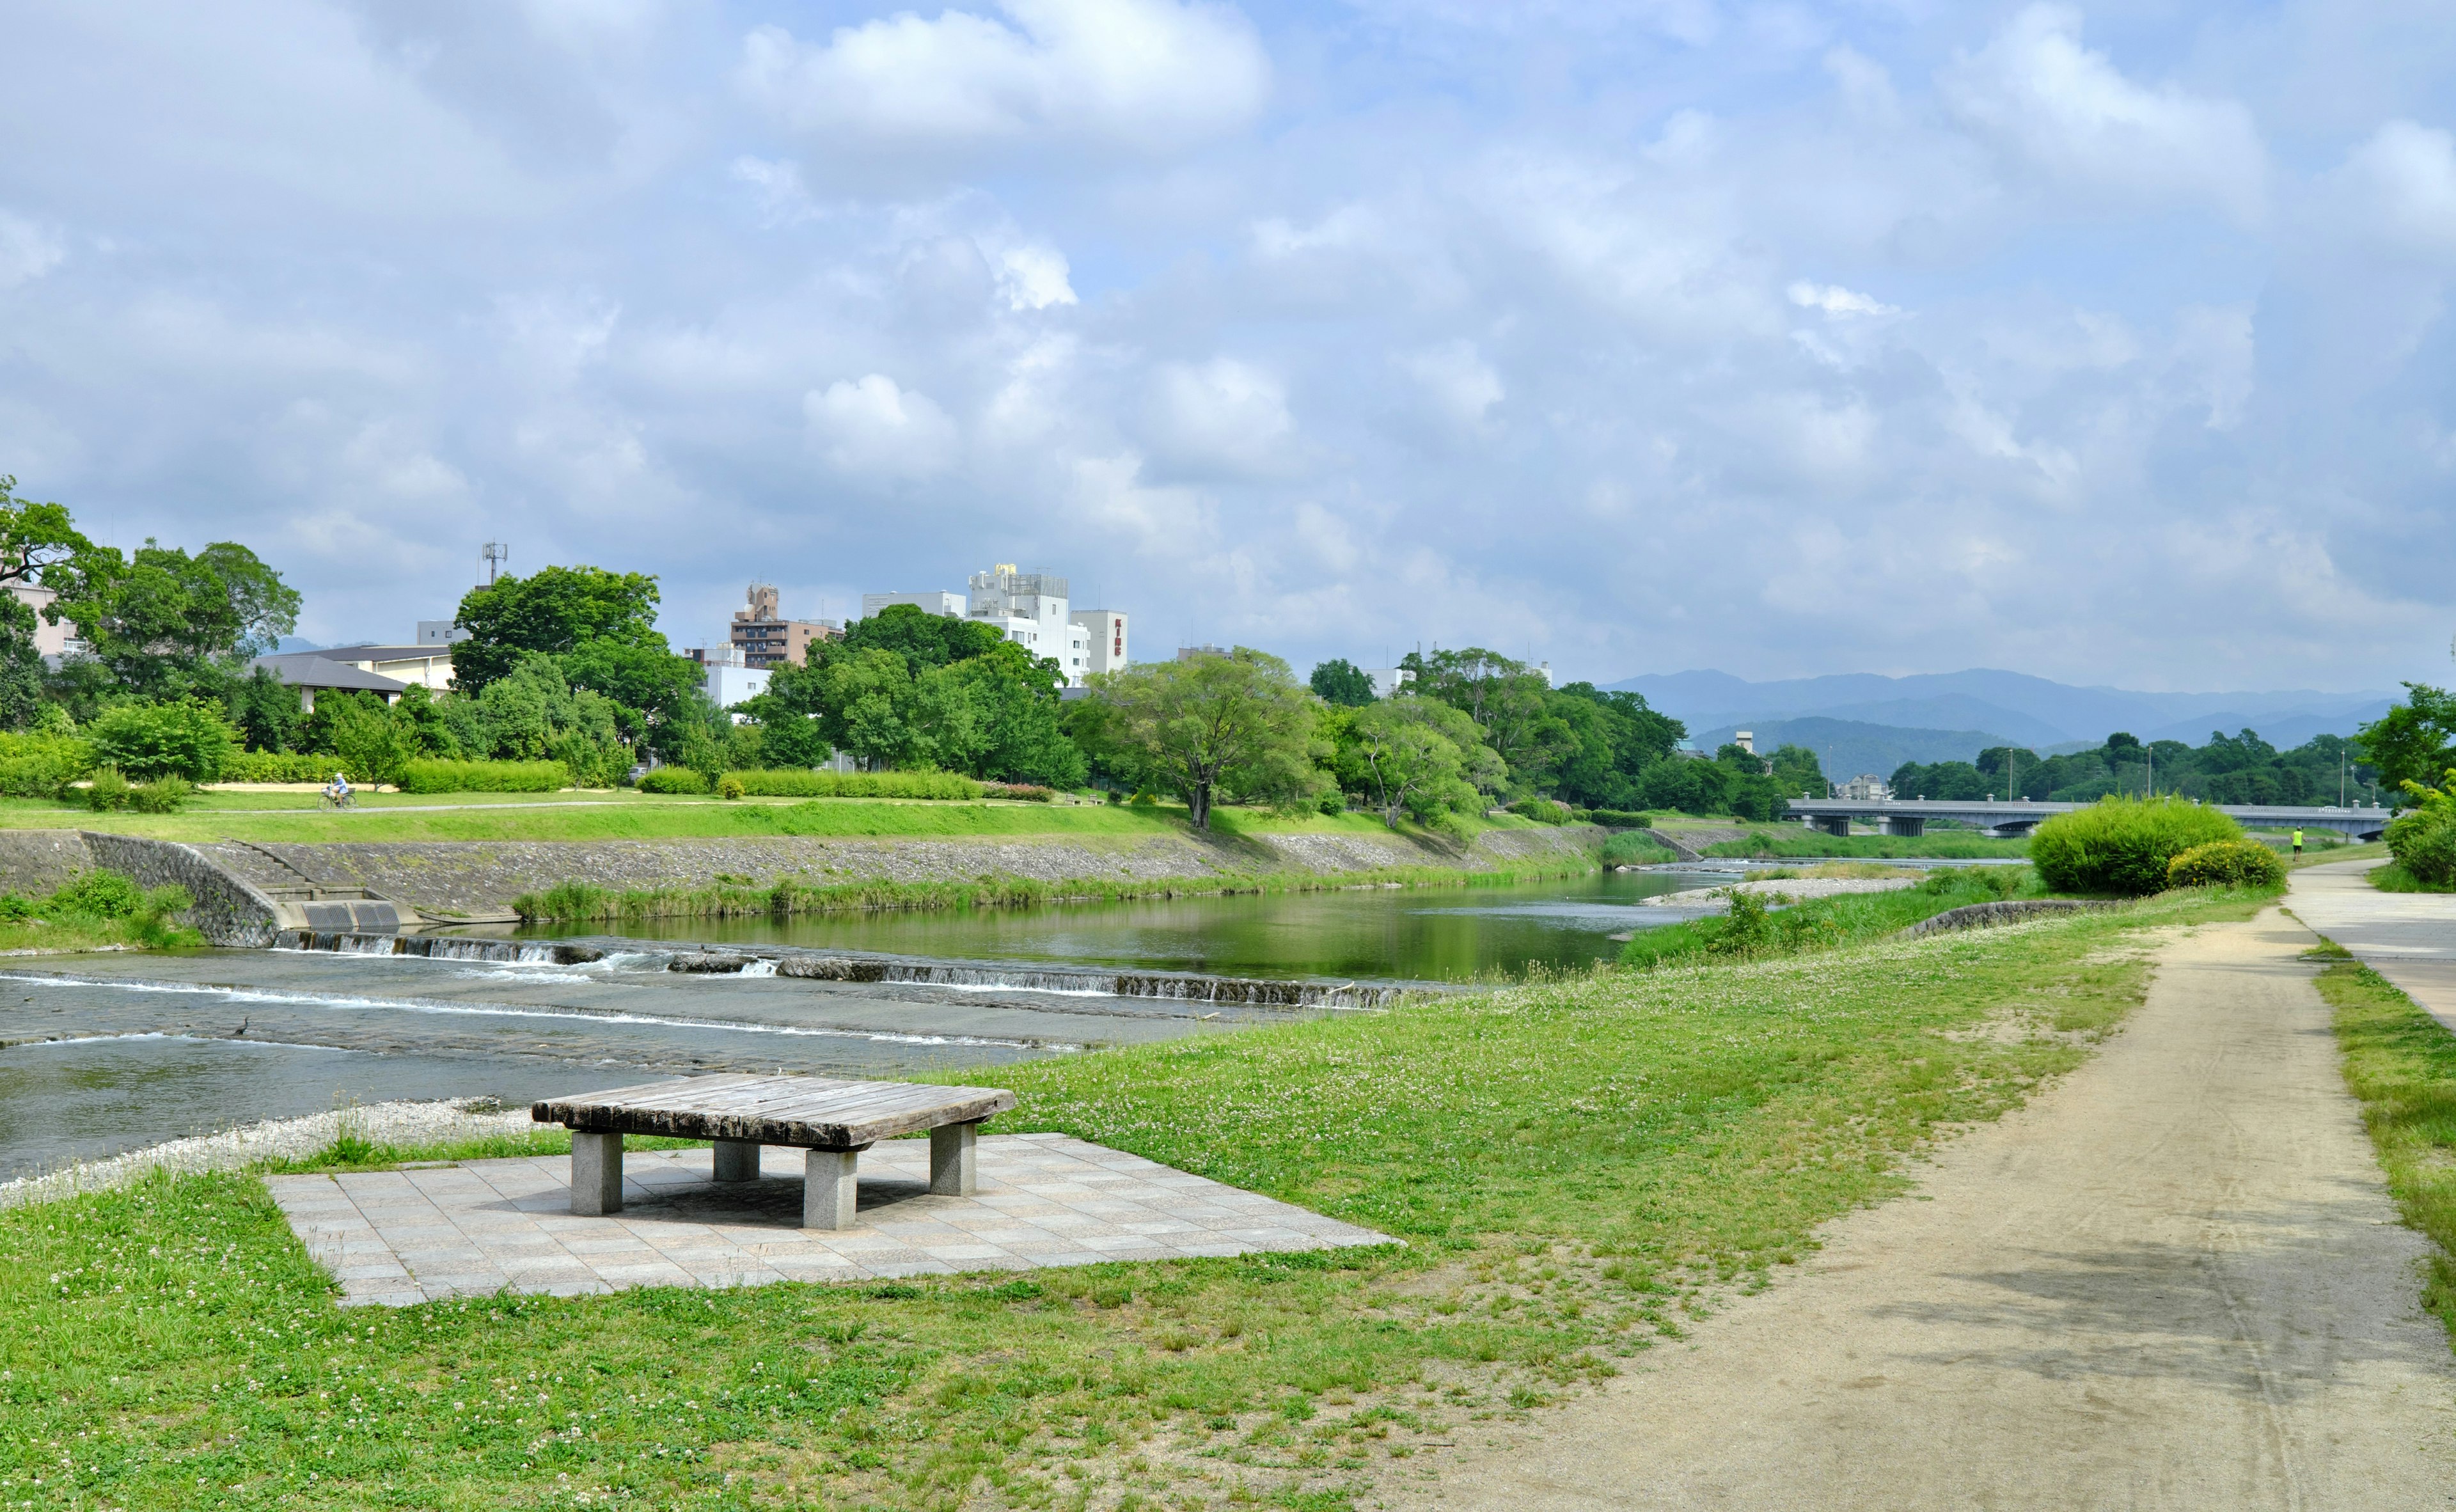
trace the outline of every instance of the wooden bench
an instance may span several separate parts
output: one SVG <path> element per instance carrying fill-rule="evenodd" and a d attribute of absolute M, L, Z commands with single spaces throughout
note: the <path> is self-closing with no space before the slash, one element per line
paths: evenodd
<path fill-rule="evenodd" d="M 927 1130 L 931 1133 L 931 1193 L 970 1196 L 976 1191 L 976 1138 L 979 1122 L 1017 1105 L 1013 1093 L 996 1089 L 843 1080 L 814 1076 L 729 1074 L 686 1077 L 533 1104 L 532 1119 L 572 1129 L 571 1212 L 588 1216 L 621 1211 L 624 1134 L 712 1140 L 716 1181 L 756 1180 L 763 1144 L 805 1149 L 804 1228 L 847 1229 L 855 1221 L 857 1155 L 878 1140 Z"/>

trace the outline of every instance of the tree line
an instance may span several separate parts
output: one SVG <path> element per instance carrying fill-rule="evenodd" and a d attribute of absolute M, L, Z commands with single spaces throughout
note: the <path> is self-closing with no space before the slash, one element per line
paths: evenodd
<path fill-rule="evenodd" d="M 2230 737 L 2217 730 L 2201 747 L 2170 739 L 2144 743 L 2129 733 L 2116 732 L 2095 748 L 2044 756 L 2025 747 L 1999 746 L 1981 750 L 1975 762 L 1904 763 L 1888 783 L 1896 798 L 1959 801 L 2007 797 L 2039 801 L 2088 803 L 2111 795 L 2168 794 L 2225 805 L 2321 805 L 2363 797 L 2379 777 L 2362 737 L 2321 735 L 2291 750 L 2280 751 L 2248 727 Z"/>

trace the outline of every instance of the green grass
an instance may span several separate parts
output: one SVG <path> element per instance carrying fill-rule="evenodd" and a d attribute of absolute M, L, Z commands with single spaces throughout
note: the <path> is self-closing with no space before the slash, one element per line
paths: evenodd
<path fill-rule="evenodd" d="M 1913 837 L 1873 835 L 1842 837 L 1794 827 L 1756 829 L 1745 840 L 1720 842 L 1701 848 L 1703 855 L 1721 857 L 1774 856 L 1779 857 L 1984 859 L 2026 856 L 2028 842 L 2023 839 L 1993 839 L 1975 834 L 1934 834 Z"/>
<path fill-rule="evenodd" d="M 1942 869 L 1909 888 L 1881 892 L 1833 895 L 1777 909 L 1750 908 L 1745 902 L 1727 916 L 1701 918 L 1641 931 L 1623 948 L 1623 963 L 1648 969 L 1707 957 L 1763 958 L 1838 949 L 1878 939 L 1949 909 L 1978 903 L 2046 896 L 2027 867 Z"/>
<path fill-rule="evenodd" d="M 2391 1193 L 2406 1223 L 2432 1240 L 2423 1301 L 2456 1336 L 2456 1037 L 2396 987 L 2331 943 L 2308 952 L 2330 963 L 2318 979 L 2320 991 L 2332 1009 L 2347 1086 L 2362 1104 L 2363 1115 Z"/>
<path fill-rule="evenodd" d="M 1996 1115 L 2069 1067 L 2139 999 L 2148 975 L 2135 930 L 2250 913 L 2251 902 L 2200 894 L 2148 900 L 2135 909 L 1778 961 L 1562 978 L 1500 992 L 985 1073 L 1023 1097 L 1002 1130 L 1057 1129 L 1383 1230 L 1405 1247 L 875 1283 L 474 1300 L 343 1313 L 256 1179 L 231 1175 L 176 1178 L 0 1214 L 0 1502 L 92 1507 L 534 1507 L 607 1504 L 667 1507 L 1344 1506 L 1396 1461 L 1486 1420 L 1522 1417 L 1684 1329 L 1728 1289 L 1751 1289 L 1811 1250 L 1816 1224 L 1905 1188 L 1904 1159 L 1950 1126 Z"/>
<path fill-rule="evenodd" d="M 1190 832 L 1182 807 L 1066 806 L 1023 802 L 957 803 L 875 799 L 755 800 L 642 796 L 501 795 L 474 795 L 463 807 L 412 812 L 425 795 L 383 795 L 395 801 L 352 811 L 239 812 L 253 804 L 204 807 L 174 815 L 97 814 L 28 800 L 0 801 L 0 828 L 93 828 L 188 842 L 221 839 L 297 843 L 711 838 L 735 836 L 911 837 L 1020 836 L 1143 838 Z M 1281 832 L 1386 834 L 1380 821 L 1361 815 L 1279 817 L 1259 811 L 1215 811 L 1215 831 L 1228 837 Z M 1476 828 L 1511 828 L 1495 821 Z"/>
<path fill-rule="evenodd" d="M 908 883 L 881 880 L 830 883 L 791 876 L 767 886 L 736 882 L 706 887 L 616 890 L 575 880 L 512 899 L 511 908 L 526 922 L 581 922 L 677 917 L 777 917 L 839 912 L 1030 908 L 1068 902 L 1111 902 L 1140 898 L 1322 891 L 1386 885 L 1431 888 L 1499 886 L 1589 874 L 1597 868 L 1593 861 L 1565 857 L 1548 862 L 1507 863 L 1478 870 L 1443 867 L 1379 868 L 1324 873 L 1293 871 L 1228 872 L 1160 878 L 1087 876 L 1055 881 L 1012 875 L 992 875 L 974 881 Z"/>
<path fill-rule="evenodd" d="M 2456 884 L 2432 883 L 2414 876 L 2400 865 L 2392 861 L 2386 865 L 2373 868 L 2366 874 L 2370 884 L 2378 889 L 2392 892 L 2431 892 L 2438 893 L 2456 892 Z"/>

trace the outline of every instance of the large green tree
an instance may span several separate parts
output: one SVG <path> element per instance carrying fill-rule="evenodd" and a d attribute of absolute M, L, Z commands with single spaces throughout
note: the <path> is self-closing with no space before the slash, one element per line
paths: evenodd
<path fill-rule="evenodd" d="M 2446 780 L 2446 772 L 2456 764 L 2456 698 L 2446 689 L 2406 682 L 2407 701 L 2392 707 L 2377 721 L 2363 726 L 2353 743 L 2357 755 L 2377 771 L 2377 783 L 2382 789 L 2398 792 L 2408 782 L 2434 788 Z"/>
<path fill-rule="evenodd" d="M 270 650 L 295 625 L 301 597 L 249 548 L 235 542 L 213 542 L 194 555 L 149 539 L 144 546 L 127 556 L 112 546 L 89 545 L 40 569 L 44 584 L 60 592 L 45 615 L 73 622 L 97 661 L 121 688 L 141 698 L 157 701 L 227 694 L 247 659 Z"/>
<path fill-rule="evenodd" d="M 488 683 L 510 672 L 525 653 L 565 656 L 591 643 L 670 655 L 670 647 L 654 626 L 661 596 L 654 576 L 583 566 L 546 566 L 526 579 L 507 575 L 464 595 L 455 621 L 470 637 L 453 646 L 455 685 L 464 693 L 480 694 Z"/>
<path fill-rule="evenodd" d="M 1185 661 L 1147 664 L 1095 677 L 1074 728 L 1150 784 L 1173 790 L 1185 801 L 1196 828 L 1207 829 L 1216 801 L 1259 801 L 1280 806 L 1300 805 L 1324 789 L 1325 780 L 1311 759 L 1320 704 L 1279 657 L 1241 646 L 1227 655 L 1200 655 Z"/>
<path fill-rule="evenodd" d="M 1426 824 L 1450 823 L 1482 807 L 1483 794 L 1498 789 L 1508 774 L 1504 762 L 1483 742 L 1471 717 L 1436 700 L 1402 697 L 1374 704 L 1345 721 L 1338 738 L 1340 774 L 1344 785 L 1367 797 L 1392 828 L 1402 814 Z"/>
<path fill-rule="evenodd" d="M 59 504 L 17 498 L 14 476 L 0 476 L 0 729 L 24 729 L 34 721 L 42 696 L 44 668 L 35 644 L 37 612 L 10 590 L 44 586 L 45 571 L 94 547 L 75 527 L 68 511 Z"/>
<path fill-rule="evenodd" d="M 1362 707 L 1374 704 L 1378 697 L 1372 680 L 1366 673 L 1343 658 L 1335 658 L 1315 665 L 1309 679 L 1310 689 L 1331 706 Z"/>

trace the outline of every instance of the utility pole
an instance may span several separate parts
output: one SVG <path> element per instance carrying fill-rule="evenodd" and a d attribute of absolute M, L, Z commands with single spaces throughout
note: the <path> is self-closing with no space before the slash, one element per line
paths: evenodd
<path fill-rule="evenodd" d="M 496 582 L 498 565 L 508 561 L 508 543 L 488 541 L 481 547 L 481 555 L 486 564 L 487 585 L 491 586 Z"/>

